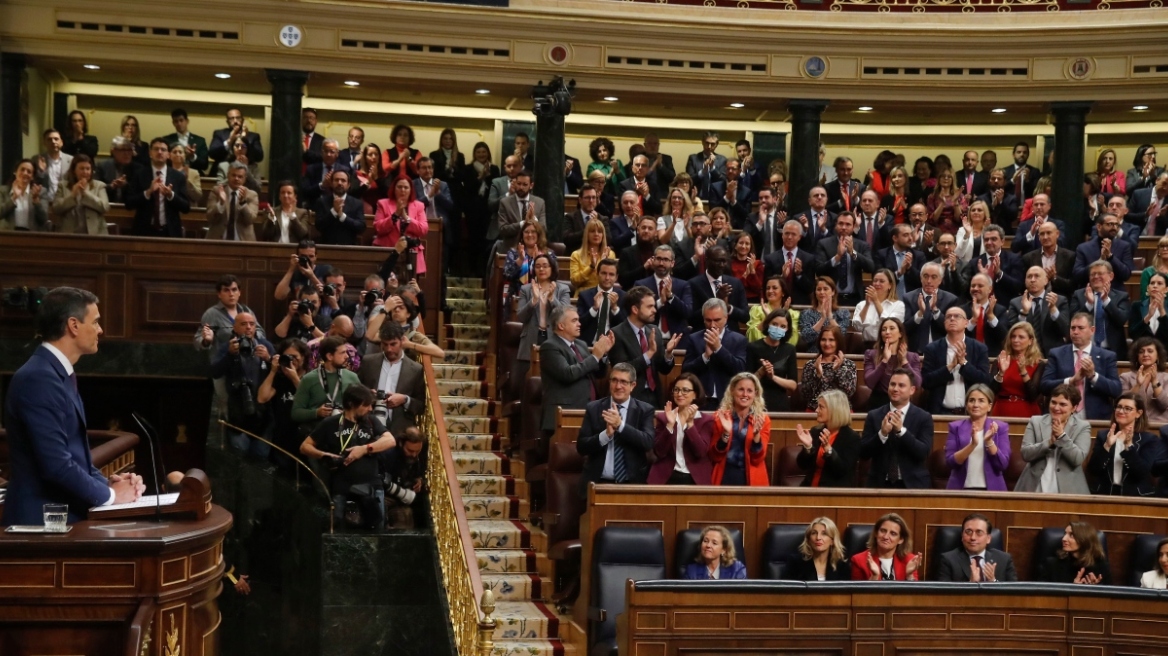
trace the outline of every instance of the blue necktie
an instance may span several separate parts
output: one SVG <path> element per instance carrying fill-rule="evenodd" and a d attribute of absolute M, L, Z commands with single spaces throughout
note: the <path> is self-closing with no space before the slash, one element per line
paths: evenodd
<path fill-rule="evenodd" d="M 897 284 L 897 292 L 899 297 L 903 299 L 907 292 L 905 286 L 904 276 L 900 275 L 901 268 L 903 267 L 903 261 L 905 256 L 904 252 L 898 251 L 893 251 L 896 253 L 897 267 L 896 273 L 898 277 Z"/>
<path fill-rule="evenodd" d="M 1106 340 L 1106 323 L 1103 304 L 1101 300 L 1097 297 L 1096 299 L 1094 317 L 1095 315 L 1095 345 L 1103 348 Z"/>
<path fill-rule="evenodd" d="M 626 466 L 623 449 L 616 440 L 614 435 L 612 446 L 614 450 L 613 455 L 613 470 L 614 482 L 621 483 L 627 481 L 627 475 Z M 623 405 L 617 405 L 617 411 L 620 412 L 623 410 Z"/>

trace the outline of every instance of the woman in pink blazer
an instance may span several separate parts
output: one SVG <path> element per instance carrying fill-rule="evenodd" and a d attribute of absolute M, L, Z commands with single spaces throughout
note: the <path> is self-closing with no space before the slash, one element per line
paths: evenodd
<path fill-rule="evenodd" d="M 375 236 L 373 246 L 394 247 L 402 236 L 402 226 L 405 225 L 404 236 L 420 239 L 423 243 L 416 247 L 417 258 L 415 272 L 418 276 L 426 272 L 424 255 L 424 241 L 428 232 L 428 225 L 423 204 L 415 199 L 413 184 L 409 178 L 399 177 L 394 182 L 392 192 L 389 197 L 378 201 L 374 221 Z"/>
<path fill-rule="evenodd" d="M 987 385 L 973 385 L 966 393 L 966 410 L 970 418 L 949 423 L 944 459 L 952 471 L 946 489 L 957 489 L 1007 491 L 1004 475 L 1010 463 L 1010 441 L 1006 422 L 987 417 L 994 400 L 994 395 Z"/>

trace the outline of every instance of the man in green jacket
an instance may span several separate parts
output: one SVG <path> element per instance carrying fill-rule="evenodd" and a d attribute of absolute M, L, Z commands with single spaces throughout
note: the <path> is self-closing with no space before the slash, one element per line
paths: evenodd
<path fill-rule="evenodd" d="M 305 373 L 295 396 L 290 418 L 310 430 L 316 427 L 322 419 L 342 412 L 342 395 L 349 386 L 360 384 L 357 374 L 345 368 L 348 357 L 348 351 L 345 347 L 345 340 L 338 336 L 328 336 L 322 340 L 319 346 L 320 365 L 317 369 Z"/>

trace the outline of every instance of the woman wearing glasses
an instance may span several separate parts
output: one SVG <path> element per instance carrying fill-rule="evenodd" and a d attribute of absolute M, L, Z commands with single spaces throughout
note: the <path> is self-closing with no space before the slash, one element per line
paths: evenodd
<path fill-rule="evenodd" d="M 656 413 L 656 428 L 654 450 L 657 459 L 650 469 L 648 484 L 693 485 L 710 485 L 712 464 L 708 456 L 713 429 L 714 415 L 699 411 L 705 401 L 705 395 L 698 378 L 693 373 L 682 373 L 674 382 L 664 411 Z"/>

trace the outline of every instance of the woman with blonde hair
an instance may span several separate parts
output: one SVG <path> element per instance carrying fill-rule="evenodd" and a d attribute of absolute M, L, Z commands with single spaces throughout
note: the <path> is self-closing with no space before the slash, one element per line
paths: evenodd
<path fill-rule="evenodd" d="M 714 429 L 710 447 L 709 456 L 713 464 L 711 484 L 730 486 L 769 486 L 769 481 L 765 461 L 771 430 L 771 423 L 764 401 L 760 382 L 754 374 L 744 372 L 736 375 L 730 380 L 718 410 L 715 414 Z"/>
<path fill-rule="evenodd" d="M 616 254 L 607 246 L 607 234 L 603 223 L 597 219 L 590 219 L 585 225 L 580 249 L 573 252 L 570 257 L 570 279 L 576 290 L 578 291 L 598 286 L 599 282 L 597 268 L 600 262 L 605 259 L 616 259 Z"/>
<path fill-rule="evenodd" d="M 674 186 L 668 193 L 668 214 L 659 217 L 657 222 L 658 240 L 661 244 L 669 244 L 673 241 L 682 241 L 688 237 L 691 219 L 694 211 L 693 205 L 686 193 Z"/>
<path fill-rule="evenodd" d="M 1116 169 L 1117 157 L 1115 150 L 1111 148 L 1105 148 L 1098 154 L 1095 174 L 1099 177 L 1100 191 L 1108 198 L 1115 195 L 1126 195 L 1126 173 Z"/>
<path fill-rule="evenodd" d="M 982 251 L 982 231 L 991 224 L 989 208 L 985 201 L 975 200 L 969 207 L 968 211 L 962 221 L 962 227 L 957 231 L 955 251 L 959 264 L 963 266 L 980 255 Z"/>
<path fill-rule="evenodd" d="M 855 487 L 856 464 L 859 456 L 860 436 L 850 427 L 851 411 L 847 396 L 842 391 L 832 389 L 819 395 L 816 405 L 816 424 L 809 432 L 799 423 L 796 427 L 796 434 L 802 449 L 797 458 L 797 465 L 807 474 L 801 485 L 807 487 Z"/>
<path fill-rule="evenodd" d="M 938 171 L 936 187 L 927 199 L 927 208 L 929 215 L 928 222 L 939 230 L 951 234 L 956 234 L 967 209 L 967 199 L 956 184 L 954 173 L 950 168 Z"/>
<path fill-rule="evenodd" d="M 1009 329 L 1001 352 L 991 365 L 992 382 L 990 386 L 997 398 L 993 405 L 992 414 L 1004 417 L 1028 417 L 1040 414 L 1039 401 L 1041 394 L 1040 384 L 1045 366 L 1033 326 L 1028 321 L 1019 321 Z"/>
<path fill-rule="evenodd" d="M 745 564 L 736 559 L 736 550 L 728 530 L 724 527 L 717 525 L 705 527 L 702 531 L 698 554 L 693 563 L 687 564 L 683 579 L 689 580 L 716 580 L 747 579 Z"/>
<path fill-rule="evenodd" d="M 808 581 L 850 580 L 850 569 L 847 565 L 846 554 L 839 530 L 835 523 L 828 517 L 817 517 L 810 521 L 805 531 L 804 539 L 798 548 L 798 552 L 790 555 L 787 560 L 783 580 Z"/>
<path fill-rule="evenodd" d="M 1149 266 L 1144 269 L 1141 275 L 1139 293 L 1139 300 L 1143 300 L 1147 298 L 1147 289 L 1148 283 L 1153 275 L 1157 273 L 1168 275 L 1168 234 L 1158 239 L 1156 251 Z"/>
<path fill-rule="evenodd" d="M 921 553 L 913 553 L 911 533 L 904 519 L 896 513 L 888 513 L 877 520 L 869 537 L 866 550 L 850 557 L 852 580 L 889 581 L 915 581 L 919 578 L 917 573 L 923 560 Z"/>
<path fill-rule="evenodd" d="M 889 173 L 889 184 L 888 193 L 882 198 L 882 206 L 886 211 L 888 215 L 893 217 L 894 224 L 910 223 L 910 210 L 912 205 L 909 201 L 908 176 L 906 169 L 902 166 L 894 166 Z"/>
<path fill-rule="evenodd" d="M 680 189 L 689 199 L 694 211 L 705 211 L 705 206 L 702 200 L 698 195 L 698 191 L 691 176 L 685 172 L 678 172 L 670 184 L 670 189 L 675 188 Z"/>

